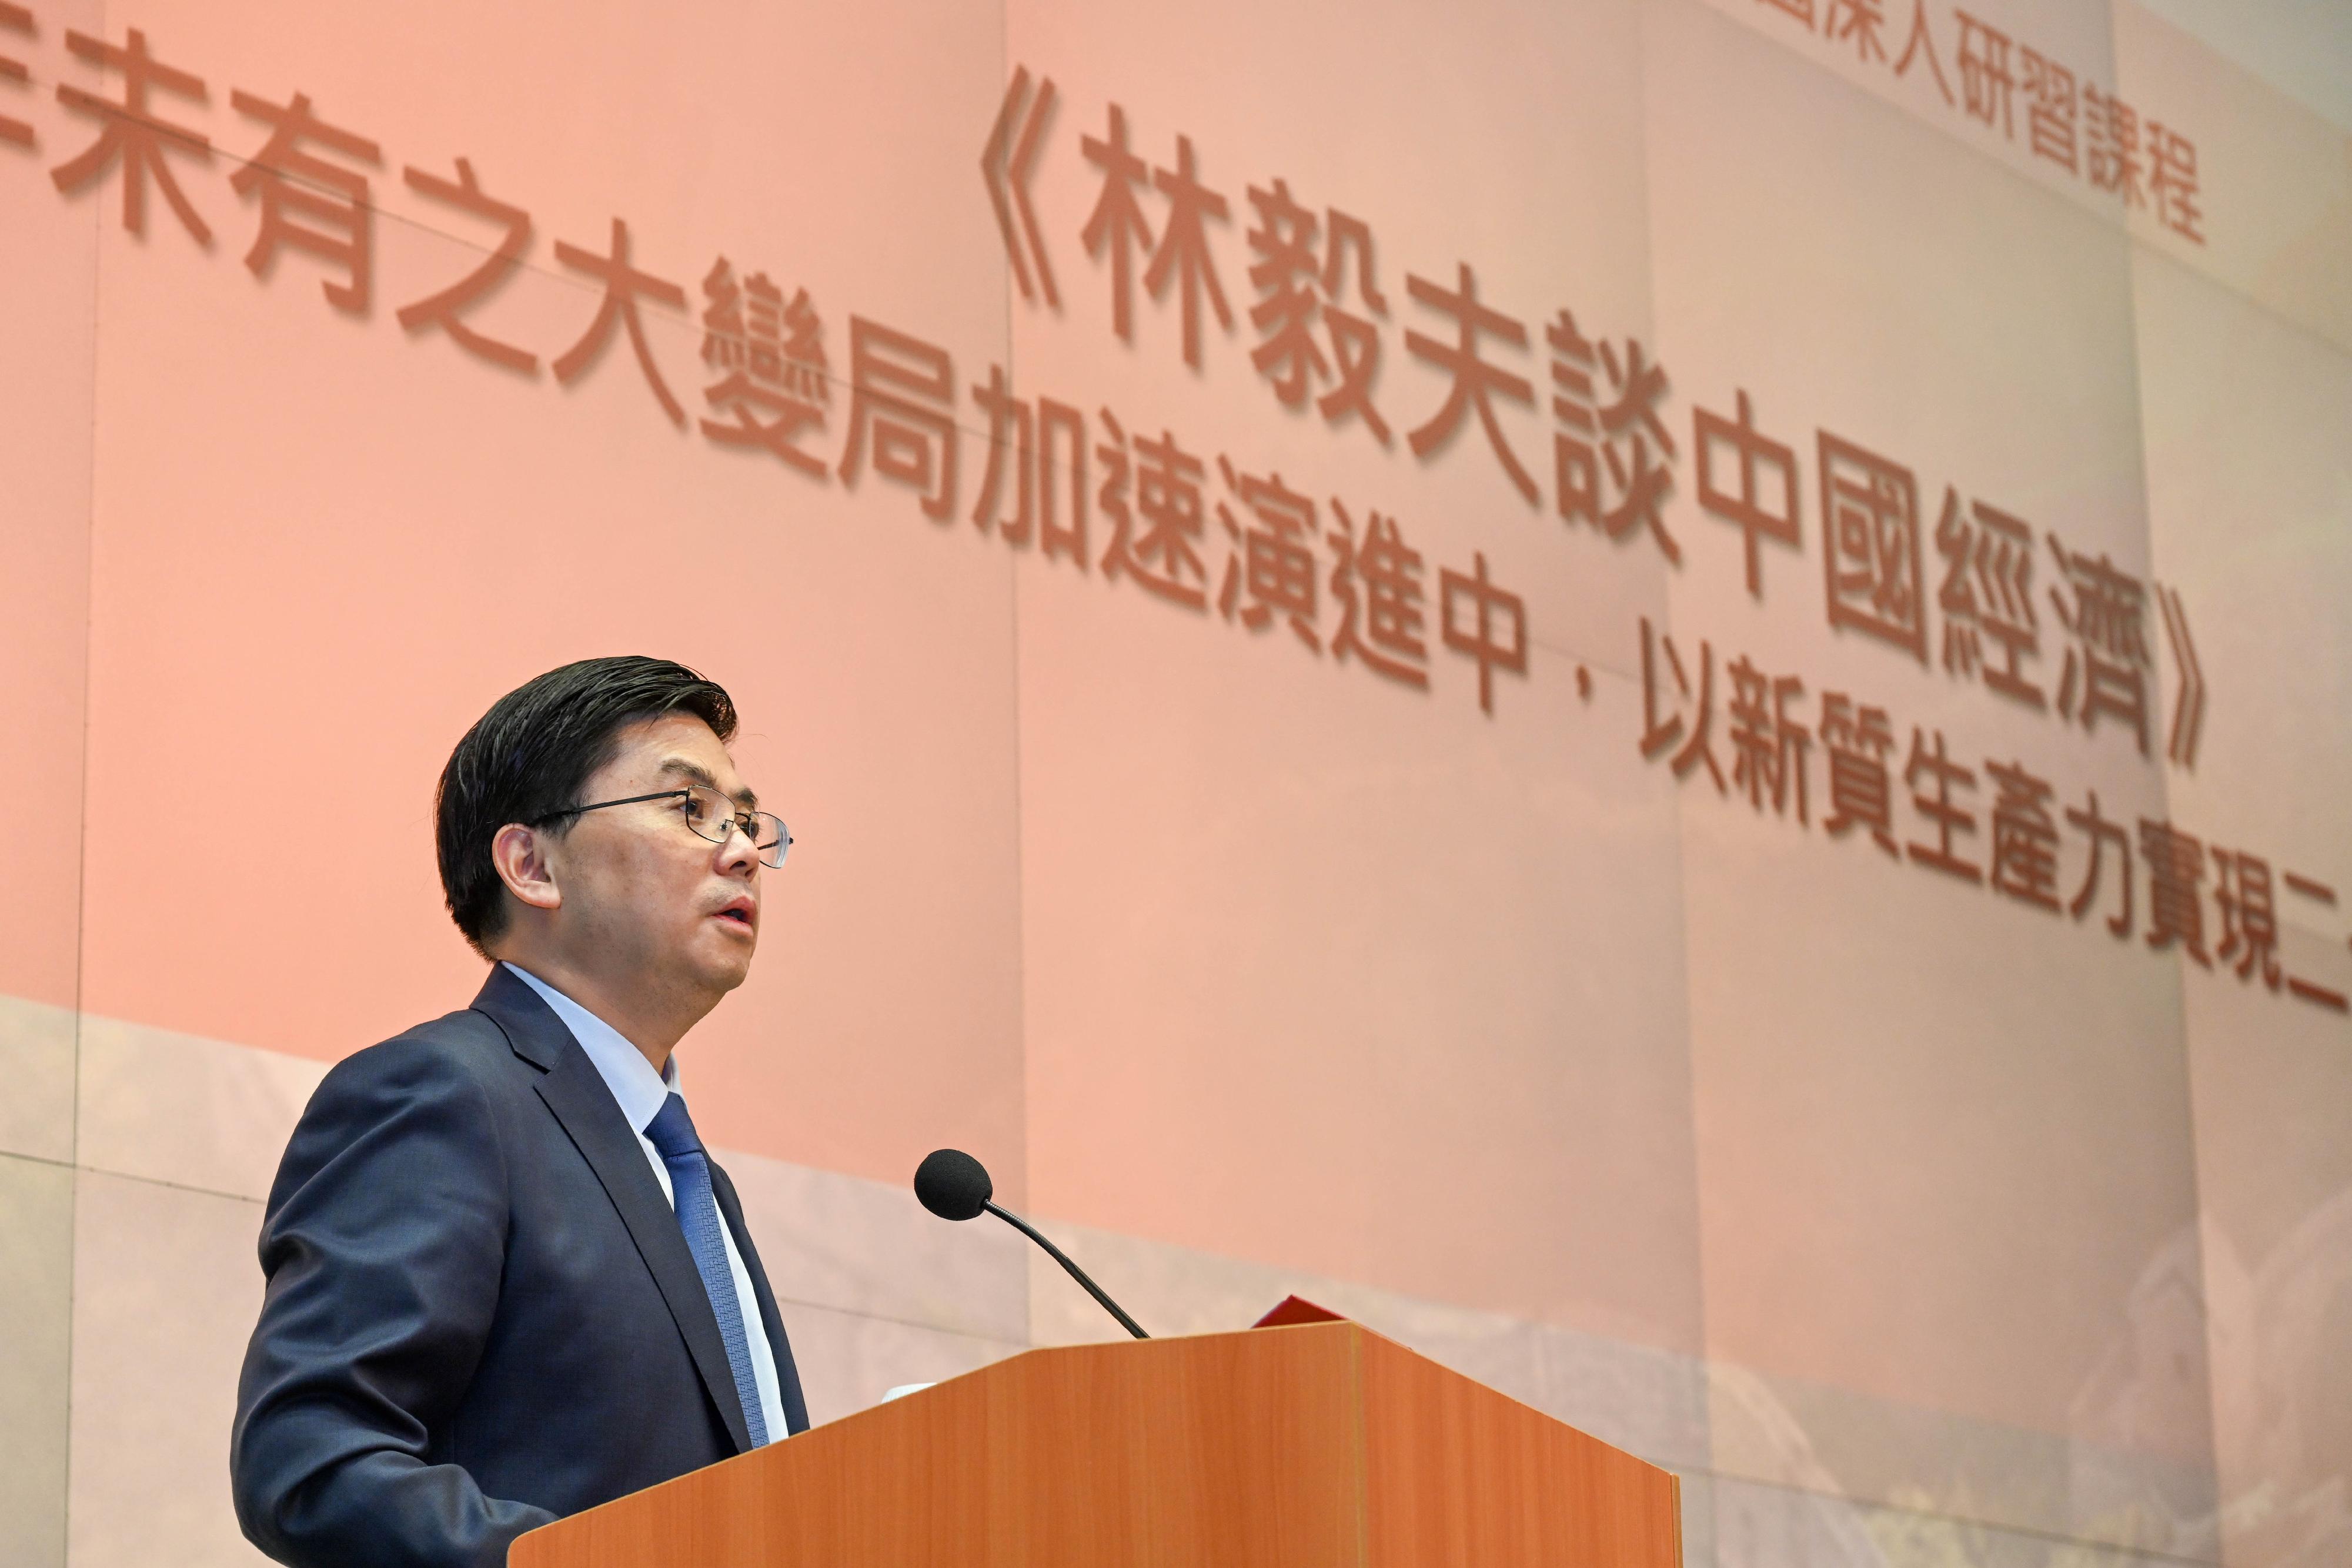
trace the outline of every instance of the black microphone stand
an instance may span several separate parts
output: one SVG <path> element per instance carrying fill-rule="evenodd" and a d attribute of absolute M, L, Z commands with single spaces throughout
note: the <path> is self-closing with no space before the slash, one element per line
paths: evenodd
<path fill-rule="evenodd" d="M 1044 1235 L 1017 1215 L 997 1205 L 992 1199 L 984 1202 L 984 1208 L 1013 1227 L 1037 1244 L 1056 1261 L 1137 1339 L 1147 1339 L 1151 1336 L 1123 1310 L 1073 1260 Z"/>

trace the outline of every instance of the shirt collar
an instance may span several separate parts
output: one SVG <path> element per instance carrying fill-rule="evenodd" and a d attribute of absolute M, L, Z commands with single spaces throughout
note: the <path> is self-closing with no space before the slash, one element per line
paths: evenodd
<path fill-rule="evenodd" d="M 509 962 L 505 967 L 531 988 L 566 1026 L 601 1075 L 632 1128 L 641 1134 L 663 1107 L 669 1094 L 678 1090 L 678 1068 L 675 1051 L 663 1072 L 656 1073 L 644 1054 L 614 1029 L 583 1007 L 528 971 Z"/>

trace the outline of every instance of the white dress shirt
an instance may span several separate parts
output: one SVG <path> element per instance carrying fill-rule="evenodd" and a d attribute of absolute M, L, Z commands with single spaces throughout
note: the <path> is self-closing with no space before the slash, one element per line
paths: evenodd
<path fill-rule="evenodd" d="M 674 1051 L 663 1073 L 656 1073 L 644 1054 L 609 1024 L 526 970 L 509 962 L 505 967 L 530 986 L 562 1020 L 605 1082 L 635 1134 L 666 1199 L 675 1210 L 675 1197 L 668 1169 L 645 1131 L 673 1092 L 679 1092 L 677 1060 Z M 744 1328 L 767 1438 L 773 1443 L 788 1435 L 774 1357 L 752 1285 L 731 1230 L 721 1218 L 720 1231 Z"/>

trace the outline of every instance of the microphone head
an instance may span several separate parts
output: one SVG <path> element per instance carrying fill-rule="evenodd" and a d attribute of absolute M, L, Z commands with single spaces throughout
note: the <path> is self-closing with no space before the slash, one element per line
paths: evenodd
<path fill-rule="evenodd" d="M 953 1221 L 968 1220 L 980 1215 L 992 1196 L 992 1184 L 984 1166 L 969 1155 L 954 1149 L 940 1149 L 928 1155 L 920 1164 L 914 1178 L 914 1191 L 924 1207 L 937 1216 Z"/>

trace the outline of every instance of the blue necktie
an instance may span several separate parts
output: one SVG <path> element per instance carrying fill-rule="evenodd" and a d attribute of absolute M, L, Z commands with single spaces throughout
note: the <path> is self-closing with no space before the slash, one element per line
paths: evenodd
<path fill-rule="evenodd" d="M 681 1095 L 672 1092 L 645 1132 L 670 1173 L 677 1218 L 714 1312 L 753 1448 L 766 1445 L 768 1437 L 742 1314 L 731 1275 L 706 1156 Z"/>

